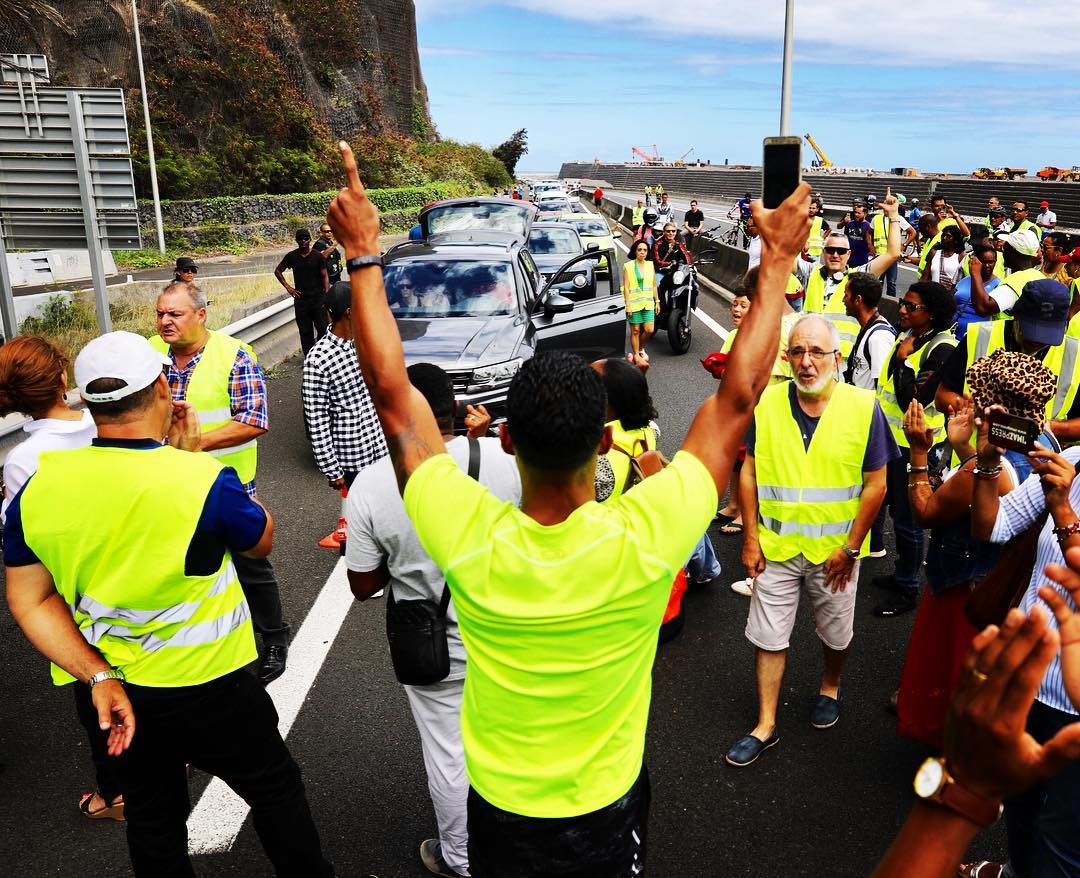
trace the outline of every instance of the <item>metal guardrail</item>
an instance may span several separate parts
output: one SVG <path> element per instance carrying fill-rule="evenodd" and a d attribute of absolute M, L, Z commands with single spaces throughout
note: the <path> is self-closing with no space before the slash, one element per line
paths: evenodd
<path fill-rule="evenodd" d="M 254 346 L 261 340 L 293 320 L 293 301 L 290 296 L 275 302 L 263 309 L 223 327 L 219 331 L 237 338 Z M 14 413 L 0 420 L 0 441 L 20 431 L 30 419 Z M 80 399 L 78 392 L 74 390 L 67 395 L 68 404 L 77 405 Z"/>

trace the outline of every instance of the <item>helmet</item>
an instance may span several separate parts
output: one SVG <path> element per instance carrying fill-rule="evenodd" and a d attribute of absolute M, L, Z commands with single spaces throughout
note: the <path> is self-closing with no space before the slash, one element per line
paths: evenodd
<path fill-rule="evenodd" d="M 902 205 L 906 203 L 907 199 L 903 194 L 897 193 L 895 197 L 896 197 L 898 204 Z"/>
<path fill-rule="evenodd" d="M 918 198 L 917 198 L 912 197 L 911 202 L 912 206 L 918 206 L 920 202 Z"/>
<path fill-rule="evenodd" d="M 752 199 L 752 195 L 748 190 L 744 195 L 745 199 L 750 200 Z"/>
<path fill-rule="evenodd" d="M 645 225 L 652 226 L 657 220 L 659 216 L 657 211 L 650 208 L 643 211 L 643 220 Z"/>
<path fill-rule="evenodd" d="M 876 204 L 877 200 L 876 195 L 871 194 L 866 197 L 866 202 L 868 205 L 872 205 Z"/>

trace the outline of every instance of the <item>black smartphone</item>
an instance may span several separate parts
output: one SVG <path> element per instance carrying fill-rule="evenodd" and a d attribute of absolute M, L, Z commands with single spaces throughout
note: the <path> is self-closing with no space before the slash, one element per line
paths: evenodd
<path fill-rule="evenodd" d="M 1040 432 L 1038 424 L 1032 419 L 1012 415 L 999 411 L 991 411 L 988 426 L 988 437 L 991 443 L 998 447 L 1023 453 L 1034 450 L 1036 446 L 1036 440 Z"/>
<path fill-rule="evenodd" d="M 797 137 L 768 137 L 763 140 L 762 195 L 765 208 L 776 208 L 795 191 L 801 181 L 801 140 Z"/>

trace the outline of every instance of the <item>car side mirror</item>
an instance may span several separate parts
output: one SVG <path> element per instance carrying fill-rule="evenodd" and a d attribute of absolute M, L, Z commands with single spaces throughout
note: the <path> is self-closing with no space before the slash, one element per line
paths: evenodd
<path fill-rule="evenodd" d="M 553 292 L 545 297 L 543 305 L 545 312 L 549 317 L 558 314 L 570 313 L 573 309 L 574 305 L 573 301 L 557 293 Z"/>
<path fill-rule="evenodd" d="M 597 251 L 600 249 L 598 243 L 593 242 L 588 244 L 586 248 L 587 251 Z"/>

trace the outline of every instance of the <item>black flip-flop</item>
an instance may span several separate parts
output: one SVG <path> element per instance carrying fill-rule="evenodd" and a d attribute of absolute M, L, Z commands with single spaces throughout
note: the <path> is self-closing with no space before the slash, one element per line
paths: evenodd
<path fill-rule="evenodd" d="M 725 514 L 718 510 L 714 518 L 714 521 L 719 522 L 723 525 L 733 522 L 737 516 L 730 516 Z"/>

